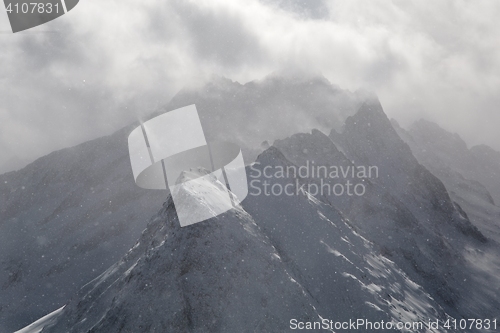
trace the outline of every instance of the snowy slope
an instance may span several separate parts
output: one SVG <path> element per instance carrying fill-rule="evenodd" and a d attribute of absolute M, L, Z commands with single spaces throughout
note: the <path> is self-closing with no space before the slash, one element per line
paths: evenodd
<path fill-rule="evenodd" d="M 0 331 L 12 331 L 59 307 L 86 282 L 99 274 L 119 258 L 135 241 L 151 216 L 165 199 L 162 192 L 140 190 L 133 182 L 127 148 L 127 136 L 137 124 L 133 124 L 109 136 L 91 141 L 78 146 L 49 154 L 23 169 L 0 176 Z M 355 113 L 362 97 L 340 89 L 321 77 L 305 77 L 274 74 L 260 80 L 242 85 L 224 78 L 217 78 L 202 87 L 181 90 L 161 112 L 192 104 L 197 105 L 208 140 L 221 139 L 239 144 L 247 161 L 253 161 L 261 151 L 261 141 L 285 137 L 300 131 L 308 131 L 322 123 L 329 128 L 341 123 L 349 115 Z"/>
<path fill-rule="evenodd" d="M 286 195 L 249 195 L 240 208 L 204 222 L 180 229 L 171 200 L 154 216 L 165 200 L 161 192 L 139 190 L 133 183 L 125 139 L 135 125 L 107 137 L 49 155 L 20 171 L 0 176 L 0 256 L 1 260 L 0 331 L 13 331 L 67 303 L 55 326 L 43 332 L 113 332 L 190 331 L 265 332 L 288 331 L 289 319 L 316 320 L 321 317 L 340 321 L 353 318 L 390 321 L 416 321 L 447 317 L 483 318 L 497 315 L 499 307 L 498 280 L 499 247 L 495 233 L 499 231 L 493 197 L 484 186 L 452 177 L 444 179 L 402 140 L 403 133 L 394 129 L 377 100 L 338 89 L 323 78 L 303 78 L 275 75 L 243 85 L 220 77 L 205 86 L 181 91 L 161 112 L 196 103 L 208 140 L 224 139 L 241 145 L 247 162 L 258 161 L 247 169 L 251 178 L 283 185 L 296 179 L 262 178 L 263 167 L 300 166 L 311 160 L 318 165 L 357 166 L 377 166 L 381 177 L 363 180 L 367 190 L 363 197 L 306 194 Z M 487 149 L 474 149 L 490 178 L 494 177 L 496 156 Z M 201 201 L 194 191 L 196 187 L 182 189 L 184 198 L 192 203 Z M 299 184 L 319 184 L 315 177 L 300 177 Z M 274 144 L 262 154 L 261 142 L 266 140 Z M 467 191 L 455 191 L 452 184 L 468 185 Z M 121 259 L 124 254 L 140 235 L 138 243 Z M 221 186 L 215 182 L 208 185 L 214 188 Z"/>
<path fill-rule="evenodd" d="M 290 332 L 290 319 L 294 318 L 300 321 L 318 321 L 323 318 L 341 321 L 359 317 L 372 321 L 423 321 L 436 318 L 445 318 L 445 313 L 420 286 L 413 282 L 391 261 L 376 253 L 371 242 L 360 236 L 335 208 L 320 202 L 307 193 L 292 197 L 249 197 L 242 207 L 210 220 L 183 228 L 179 227 L 172 200 L 168 201 L 158 215 L 153 219 L 137 244 L 124 258 L 82 289 L 63 311 L 56 325 L 43 332 L 233 332 Z M 271 148 L 258 158 L 263 165 L 289 163 L 275 148 Z M 194 191 L 190 195 L 198 197 Z"/>
<path fill-rule="evenodd" d="M 61 313 L 64 307 L 62 307 L 43 317 L 24 328 L 13 333 L 37 333 L 41 332 L 44 328 L 49 327 L 54 324 Z"/>
<path fill-rule="evenodd" d="M 393 121 L 393 125 L 399 134 L 408 144 L 418 160 L 442 180 L 449 192 L 452 199 L 458 203 L 459 207 L 489 240 L 487 245 L 479 247 L 465 247 L 464 256 L 467 260 L 467 270 L 473 272 L 472 280 L 476 282 L 475 294 L 486 294 L 489 298 L 500 299 L 500 209 L 496 204 L 499 199 L 500 184 L 497 176 L 500 172 L 500 154 L 487 146 L 476 146 L 469 149 L 463 140 L 456 134 L 449 133 L 435 124 L 421 119 L 406 130 Z"/>
<path fill-rule="evenodd" d="M 127 139 L 130 128 L 126 128 L 114 134 L 47 155 L 19 171 L 8 173 L 0 176 L 0 332 L 11 332 L 60 307 L 85 283 L 99 274 L 117 260 L 134 244 L 150 217 L 165 199 L 165 193 L 141 190 L 133 182 L 128 154 Z"/>
<path fill-rule="evenodd" d="M 476 146 L 469 149 L 464 141 L 456 134 L 449 133 L 435 124 L 424 120 L 420 120 L 411 126 L 408 131 L 400 127 L 397 123 L 393 122 L 394 126 L 398 133 L 408 144 L 418 160 L 442 180 L 452 196 L 470 216 L 473 221 L 492 238 L 500 242 L 500 226 L 497 222 L 500 215 L 500 210 L 497 204 L 500 200 L 500 154 L 487 146 Z"/>
<path fill-rule="evenodd" d="M 242 332 L 246 331 L 275 332 L 285 325 L 288 317 L 304 320 L 317 320 L 318 316 L 312 304 L 313 300 L 305 293 L 302 287 L 291 278 L 276 250 L 255 224 L 251 217 L 242 209 L 232 211 L 212 220 L 183 228 L 179 224 L 171 199 L 152 221 L 135 247 L 120 261 L 83 289 L 77 298 L 67 306 L 58 324 L 47 332 L 84 332 L 91 330 L 98 332 L 209 332 Z"/>
<path fill-rule="evenodd" d="M 476 251 L 483 251 L 493 245 L 488 243 L 484 235 L 453 200 L 442 182 L 417 161 L 410 148 L 398 135 L 385 115 L 379 102 L 373 101 L 361 107 L 357 114 L 347 119 L 343 133 L 330 135 L 342 148 L 348 157 L 356 163 L 378 165 L 380 169 L 379 184 L 405 205 L 418 222 L 422 232 L 413 232 L 411 236 L 427 259 L 422 261 L 420 256 L 411 251 L 409 256 L 403 250 L 403 258 L 396 261 L 404 267 L 404 261 L 413 266 L 413 270 L 424 279 L 416 279 L 409 269 L 404 270 L 431 291 L 435 289 L 434 297 L 440 296 L 447 306 L 445 310 L 454 311 L 465 317 L 496 315 L 499 300 L 496 294 L 492 294 L 485 284 L 474 279 L 477 274 L 468 257 Z M 374 233 L 372 239 L 379 244 L 387 243 L 383 232 Z M 429 271 L 426 267 L 426 261 L 432 264 Z M 407 247 L 402 241 L 398 246 Z M 486 279 L 491 281 L 492 275 Z"/>

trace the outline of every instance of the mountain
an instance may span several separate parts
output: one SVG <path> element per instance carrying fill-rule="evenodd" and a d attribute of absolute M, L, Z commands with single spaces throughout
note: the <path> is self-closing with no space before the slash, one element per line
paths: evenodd
<path fill-rule="evenodd" d="M 152 220 L 138 242 L 124 258 L 82 289 L 63 311 L 56 325 L 46 328 L 43 332 L 255 332 L 268 332 L 289 331 L 291 318 L 300 322 L 320 322 L 324 317 L 346 322 L 360 313 L 368 321 L 405 321 L 444 318 L 444 312 L 421 287 L 412 281 L 392 262 L 376 252 L 369 241 L 361 236 L 337 210 L 320 202 L 307 193 L 289 197 L 250 196 L 244 205 L 225 214 L 191 226 L 180 228 L 173 201 L 169 200 Z M 291 165 L 274 146 L 262 154 L 257 161 L 261 167 Z M 251 177 L 256 180 L 269 179 L 262 176 L 262 169 L 253 169 Z M 206 200 L 190 188 L 184 189 L 200 201 Z M 222 187 L 220 183 L 214 178 L 209 186 Z M 276 178 L 273 185 L 284 181 Z M 209 182 L 202 177 L 199 182 Z"/>
<path fill-rule="evenodd" d="M 366 192 L 362 197 L 352 196 L 323 195 L 319 199 L 336 207 L 355 224 L 363 235 L 375 243 L 380 251 L 393 260 L 415 281 L 424 286 L 431 295 L 440 301 L 449 313 L 454 315 L 480 312 L 482 299 L 478 297 L 477 303 L 478 308 L 469 313 L 472 308 L 470 300 L 473 296 L 467 297 L 459 296 L 472 291 L 463 284 L 468 279 L 459 268 L 467 264 L 462 253 L 467 246 L 477 247 L 486 242 L 486 238 L 455 205 L 449 196 L 443 184 L 415 159 L 410 149 L 399 137 L 381 108 L 380 103 L 375 100 L 364 104 L 354 116 L 347 118 L 342 134 L 333 130 L 330 136 L 331 140 L 319 131 L 314 131 L 310 134 L 299 134 L 274 143 L 291 162 L 303 167 L 307 161 L 312 161 L 319 165 L 355 166 L 367 169 L 373 166 L 377 167 L 379 177 L 357 180 L 365 183 Z M 318 179 L 308 180 L 320 186 Z M 350 177 L 351 182 L 356 182 L 356 177 Z M 336 183 L 338 179 L 329 179 L 332 183 Z"/>
<path fill-rule="evenodd" d="M 400 135 L 408 144 L 417 158 L 439 176 L 447 179 L 457 177 L 459 173 L 464 179 L 481 183 L 476 185 L 472 184 L 468 184 L 477 190 L 478 195 L 482 193 L 485 200 L 494 205 L 500 201 L 500 153 L 485 145 L 481 145 L 475 146 L 469 149 L 466 144 L 460 136 L 446 131 L 437 125 L 431 122 L 423 120 L 419 120 L 410 126 L 409 130 L 403 130 L 395 121 L 394 124 Z M 457 189 L 453 189 L 453 192 L 461 192 Z"/>
<path fill-rule="evenodd" d="M 500 172 L 500 153 L 485 145 L 475 146 L 469 149 L 459 135 L 447 132 L 436 124 L 423 120 L 415 122 L 408 130 L 403 129 L 394 120 L 393 123 L 400 136 L 405 140 L 418 160 L 442 180 L 453 200 L 457 202 L 471 220 L 476 225 L 496 243 L 500 242 L 500 230 L 498 224 L 500 213 L 498 205 L 500 201 L 500 181 L 497 176 Z"/>
<path fill-rule="evenodd" d="M 500 284 L 499 274 L 500 268 L 500 253 L 499 249 L 500 239 L 500 209 L 498 205 L 500 198 L 500 182 L 497 176 L 500 172 L 500 153 L 485 145 L 476 146 L 469 148 L 459 135 L 448 132 L 436 124 L 425 120 L 419 120 L 410 126 L 408 130 L 401 128 L 397 122 L 392 121 L 394 127 L 402 138 L 409 146 L 417 159 L 443 181 L 452 199 L 456 202 L 458 207 L 470 220 L 475 225 L 487 236 L 489 241 L 487 245 L 478 249 L 474 247 L 465 249 L 464 254 L 468 259 L 469 269 L 475 273 L 473 278 L 478 285 L 475 289 L 476 293 L 486 293 L 491 298 L 498 299 L 500 295 Z"/>
<path fill-rule="evenodd" d="M 29 161 L 23 160 L 23 159 L 16 156 L 12 156 L 9 158 L 3 157 L 3 159 L 0 163 L 0 174 L 13 170 L 18 170 L 23 166 L 27 165 Z"/>
<path fill-rule="evenodd" d="M 60 307 L 85 283 L 94 278 L 116 261 L 133 245 L 151 217 L 166 198 L 162 191 L 146 191 L 137 187 L 132 178 L 126 137 L 139 123 L 125 127 L 109 136 L 90 141 L 74 147 L 57 151 L 39 159 L 21 170 L 0 175 L 0 332 L 15 330 Z M 275 73 L 259 81 L 241 84 L 219 76 L 201 87 L 182 89 L 169 104 L 151 116 L 191 104 L 196 103 L 208 141 L 227 140 L 242 146 L 246 161 L 252 163 L 261 151 L 261 141 L 282 138 L 300 131 L 308 131 L 324 122 L 325 128 L 336 124 L 355 111 L 363 96 L 340 89 L 321 77 L 306 77 L 298 75 L 282 75 Z M 275 126 L 280 121 L 284 126 Z"/>
<path fill-rule="evenodd" d="M 214 76 L 212 80 L 202 87 L 188 88 L 181 90 L 159 113 L 192 104 L 196 104 L 206 136 L 208 141 L 231 141 L 242 147 L 247 163 L 253 162 L 261 150 L 261 143 L 266 140 L 271 142 L 277 139 L 282 139 L 299 132 L 306 132 L 316 128 L 325 131 L 341 126 L 347 117 L 354 114 L 362 103 L 365 97 L 364 93 L 360 91 L 353 93 L 331 84 L 328 80 L 321 76 L 306 76 L 295 74 L 274 73 L 258 81 L 252 81 L 243 85 L 225 78 Z"/>
<path fill-rule="evenodd" d="M 252 191 L 240 207 L 221 216 L 181 229 L 171 199 L 153 219 L 134 248 L 118 263 L 82 289 L 63 311 L 59 320 L 43 332 L 137 332 L 172 331 L 262 332 L 289 331 L 291 317 L 306 323 L 330 319 L 341 322 L 361 316 L 370 322 L 426 322 L 438 319 L 444 321 L 450 316 L 478 315 L 478 311 L 486 311 L 483 303 L 472 295 L 475 285 L 459 283 L 461 279 L 471 278 L 470 273 L 463 269 L 468 263 L 461 251 L 468 245 L 480 248 L 485 241 L 484 237 L 465 217 L 461 216 L 447 195 L 443 185 L 412 157 L 408 146 L 392 131 L 392 138 L 378 128 L 373 131 L 384 134 L 371 137 L 373 144 L 383 137 L 386 145 L 398 146 L 405 152 L 395 151 L 390 163 L 399 162 L 401 172 L 409 172 L 402 165 L 416 169 L 411 175 L 420 178 L 417 186 L 411 181 L 397 188 L 390 187 L 382 180 L 375 179 L 364 196 L 349 200 L 340 200 L 330 195 L 315 195 L 300 189 L 317 181 L 314 176 L 302 177 L 294 173 L 281 176 L 279 170 L 295 170 L 313 161 L 317 165 L 333 165 L 354 166 L 353 162 L 324 134 L 317 130 L 277 141 L 259 156 L 247 170 Z M 366 118 L 371 111 L 386 131 L 389 122 L 377 104 L 363 106 L 358 113 Z M 260 187 L 265 181 L 268 189 L 289 187 L 289 195 L 276 195 Z M 420 200 L 419 211 L 413 214 L 416 204 L 404 200 L 404 193 Z M 204 199 L 192 188 L 185 187 L 185 191 L 202 204 Z M 431 228 L 428 220 L 419 220 L 425 215 L 442 224 Z M 290 304 L 301 312 L 302 318 L 290 313 Z M 346 142 L 356 133 L 352 130 L 344 133 Z M 210 186 L 222 188 L 215 177 Z M 397 161 L 398 157 L 407 160 L 406 164 Z M 363 123 L 359 118 L 355 118 L 358 125 Z M 298 288 L 286 288 L 291 283 Z M 446 332 L 442 327 L 434 332 Z M 424 283 L 419 285 L 412 277 Z"/>
<path fill-rule="evenodd" d="M 1 176 L 2 235 L 10 246 L 1 267 L 9 269 L 0 281 L 11 281 L 0 296 L 7 308 L 0 313 L 14 327 L 39 312 L 35 319 L 67 304 L 42 332 L 146 332 L 171 330 L 180 332 L 289 331 L 292 317 L 302 322 L 320 321 L 324 318 L 339 322 L 362 317 L 369 321 L 400 322 L 495 317 L 500 306 L 497 292 L 490 287 L 497 284 L 499 245 L 492 231 L 498 229 L 493 196 L 478 184 L 458 197 L 452 187 L 458 179 L 444 177 L 417 152 L 410 142 L 411 134 L 390 122 L 377 99 L 367 93 L 342 91 L 322 77 L 272 76 L 242 85 L 224 78 L 215 78 L 204 86 L 182 90 L 159 113 L 196 103 L 208 141 L 227 140 L 242 146 L 247 166 L 250 193 L 238 208 L 204 222 L 181 228 L 171 199 L 162 197 L 162 193 L 139 190 L 133 182 L 125 139 L 136 123 L 110 136 L 46 156 L 21 171 Z M 491 173 L 495 172 L 496 155 L 484 147 L 474 151 Z M 203 205 L 203 200 L 192 187 L 182 187 L 184 200 Z M 221 185 L 216 179 L 200 177 L 198 185 L 212 188 L 215 201 Z M 41 253 L 60 263 L 53 275 L 40 273 L 51 267 L 39 259 Z M 16 252 L 15 241 L 21 240 L 27 250 Z M 20 267 L 7 263 L 17 256 Z M 183 174 L 194 179 L 197 171 Z M 19 294 L 31 300 L 19 302 Z M 47 247 L 41 247 L 47 239 L 52 240 Z M 480 204 L 473 200 L 479 194 Z"/>
<path fill-rule="evenodd" d="M 165 193 L 142 190 L 136 186 L 130 174 L 131 170 L 126 143 L 131 127 L 127 127 L 110 136 L 97 139 L 75 147 L 55 152 L 41 158 L 21 170 L 0 175 L 0 332 L 11 332 L 62 306 L 79 288 L 119 259 L 135 242 L 152 214 L 165 199 Z"/>

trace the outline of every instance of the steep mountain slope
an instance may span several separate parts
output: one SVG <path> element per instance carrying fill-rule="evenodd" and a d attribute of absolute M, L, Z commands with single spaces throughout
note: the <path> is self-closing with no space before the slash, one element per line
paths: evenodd
<path fill-rule="evenodd" d="M 115 261 L 135 242 L 146 222 L 165 198 L 163 193 L 136 188 L 131 175 L 127 146 L 127 136 L 137 123 L 106 137 L 91 141 L 78 146 L 49 154 L 21 170 L 0 176 L 0 331 L 14 330 L 57 308 L 84 283 L 94 277 Z M 224 78 L 217 78 L 201 87 L 181 90 L 159 113 L 196 103 L 208 141 L 226 140 L 239 144 L 247 161 L 253 161 L 261 151 L 261 141 L 285 137 L 301 130 L 307 131 L 323 122 L 327 128 L 341 124 L 344 118 L 356 112 L 363 96 L 339 89 L 321 77 L 302 77 L 273 74 L 261 80 L 243 85 Z"/>
<path fill-rule="evenodd" d="M 495 204 L 500 199 L 499 194 L 500 183 L 497 176 L 500 172 L 500 154 L 487 146 L 476 146 L 469 149 L 463 140 L 456 134 L 449 133 L 435 124 L 427 121 L 421 120 L 414 124 L 407 130 L 403 129 L 393 120 L 393 125 L 399 134 L 408 144 L 418 160 L 442 180 L 449 192 L 452 199 L 459 204 L 458 208 L 477 226 L 482 233 L 488 236 L 489 240 L 487 245 L 479 248 L 471 247 L 464 251 L 464 255 L 467 259 L 469 269 L 473 274 L 473 280 L 477 281 L 476 293 L 482 292 L 489 294 L 491 298 L 500 298 L 500 208 Z"/>
<path fill-rule="evenodd" d="M 490 208 L 483 209 L 483 203 L 495 207 L 483 188 L 476 186 L 458 196 L 449 184 L 462 184 L 454 178 L 439 180 L 440 174 L 416 157 L 391 125 L 378 102 L 361 93 L 353 94 L 336 88 L 323 78 L 270 77 L 243 85 L 220 77 L 205 86 L 181 91 L 161 112 L 196 103 L 208 140 L 227 140 L 242 146 L 247 163 L 254 161 L 262 150 L 261 141 L 274 142 L 248 170 L 250 185 L 268 183 L 268 189 L 288 188 L 292 193 L 249 195 L 240 208 L 193 226 L 180 229 L 172 202 L 168 202 L 150 222 L 136 245 L 126 256 L 78 292 L 60 314 L 58 322 L 44 332 L 146 332 L 170 328 L 176 331 L 287 331 L 290 319 L 309 321 L 323 317 L 337 321 L 360 317 L 374 321 L 419 321 L 448 316 L 478 318 L 496 315 L 500 299 L 490 285 L 497 286 L 498 243 L 490 232 L 499 228 Z M 83 285 L 112 264 L 128 250 L 165 199 L 161 192 L 140 190 L 133 182 L 125 139 L 137 123 L 110 136 L 46 156 L 21 171 L 0 176 L 0 256 L 2 268 L 0 275 L 0 331 L 12 331 L 62 306 Z M 347 174 L 344 180 L 363 183 L 367 192 L 360 196 L 314 193 L 301 185 L 336 185 L 340 180 L 313 177 L 266 177 L 264 167 L 302 167 L 310 161 L 317 165 L 349 167 L 377 166 L 377 177 L 362 178 Z M 491 174 L 495 170 L 496 155 L 481 149 L 474 152 L 483 156 Z M 468 207 L 466 203 L 476 203 L 464 194 L 481 197 L 481 204 Z M 186 188 L 187 197 L 198 201 L 197 195 Z"/>
<path fill-rule="evenodd" d="M 122 256 L 135 242 L 141 231 L 145 228 L 147 220 L 165 199 L 165 193 L 142 190 L 136 186 L 130 174 L 131 170 L 128 156 L 127 137 L 132 127 L 128 127 L 110 136 L 105 137 L 47 155 L 19 171 L 8 173 L 0 176 L 0 332 L 10 332 L 23 326 L 60 306 L 85 283 L 99 274 Z"/>
<path fill-rule="evenodd" d="M 280 189 L 278 194 L 264 190 L 250 193 L 240 209 L 188 228 L 179 228 L 172 203 L 151 223 L 146 234 L 155 241 L 141 240 L 125 259 L 87 287 L 71 302 L 54 328 L 47 328 L 47 332 L 84 331 L 88 330 L 112 332 L 118 327 L 124 331 L 156 330 L 181 320 L 169 315 L 183 313 L 182 319 L 191 322 L 190 316 L 198 311 L 204 313 L 195 325 L 181 324 L 174 329 L 182 331 L 200 331 L 214 329 L 207 325 L 209 316 L 225 322 L 241 311 L 238 307 L 205 314 L 215 300 L 234 297 L 212 289 L 215 271 L 196 264 L 209 260 L 217 268 L 220 248 L 211 244 L 223 242 L 226 236 L 210 241 L 213 234 L 226 235 L 225 229 L 238 226 L 236 233 L 250 232 L 253 240 L 269 244 L 273 250 L 269 254 L 278 260 L 279 266 L 271 266 L 274 274 L 281 269 L 299 286 L 304 299 L 302 305 L 309 304 L 318 317 L 344 321 L 361 316 L 369 321 L 397 322 L 401 321 L 424 322 L 426 318 L 447 319 L 447 313 L 457 318 L 495 315 L 499 300 L 488 293 L 473 275 L 478 272 L 471 266 L 467 251 L 485 249 L 485 238 L 450 199 L 443 184 L 419 164 L 391 126 L 378 103 L 363 106 L 352 118 L 348 118 L 344 132 L 336 134 L 335 139 L 343 152 L 325 135 L 316 130 L 309 134 L 297 134 L 283 140 L 277 140 L 272 147 L 266 150 L 249 169 L 250 188 L 256 190 L 267 181 L 267 189 Z M 365 195 L 355 198 L 303 191 L 303 186 L 319 182 L 314 177 L 278 176 L 272 171 L 303 166 L 310 162 L 320 165 L 352 166 L 360 160 L 370 165 L 378 164 L 382 177 L 364 180 L 367 188 Z M 144 292 L 144 285 L 152 283 L 151 273 L 154 277 L 155 291 L 170 286 L 167 303 L 173 303 L 195 293 L 197 306 L 180 305 L 165 313 L 164 306 L 151 301 L 152 296 Z M 247 325 L 238 327 L 240 331 L 254 331 L 263 306 L 248 303 Z M 207 277 L 196 279 L 197 284 L 184 289 L 169 281 L 182 280 L 183 274 Z M 141 313 L 145 301 L 152 303 L 147 320 L 127 320 L 126 313 Z M 280 324 L 272 328 L 281 331 L 289 329 L 287 319 L 279 306 L 272 315 Z M 245 270 L 241 265 L 231 279 L 235 281 L 250 280 L 260 281 L 258 277 L 243 277 Z M 252 252 L 250 257 L 236 257 L 249 265 L 255 260 Z M 178 237 L 194 239 L 189 245 L 179 244 Z M 215 330 L 228 331 L 237 327 L 224 324 Z M 127 281 L 130 274 L 139 279 L 130 286 Z M 181 275 L 178 269 L 187 265 L 189 269 Z M 257 264 L 259 273 L 270 268 Z M 147 260 L 151 257 L 162 258 L 165 262 Z M 178 258 L 178 248 L 187 249 Z M 203 259 L 193 258 L 191 250 Z M 216 226 L 224 230 L 207 231 Z M 257 294 L 263 290 L 254 284 Z M 240 238 L 231 233 L 230 240 Z M 488 280 L 488 274 L 483 272 L 482 277 Z M 141 266 L 134 262 L 149 262 Z M 250 243 L 252 249 L 261 248 Z M 116 305 L 116 299 L 124 300 Z"/>
<path fill-rule="evenodd" d="M 496 203 L 500 198 L 500 182 L 497 176 L 500 172 L 500 154 L 489 147 L 482 145 L 468 149 L 464 141 L 456 134 L 449 133 L 433 123 L 421 120 L 411 126 L 408 131 L 400 127 L 397 123 L 393 121 L 394 127 L 411 148 L 416 158 L 443 181 L 452 197 L 476 225 L 493 240 L 500 243 L 500 227 L 498 223 L 500 216 L 500 209 Z"/>
<path fill-rule="evenodd" d="M 394 263 L 375 252 L 371 243 L 356 232 L 335 208 L 320 202 L 307 192 L 290 197 L 251 196 L 244 202 L 244 206 L 204 222 L 180 229 L 172 200 L 168 201 L 160 212 L 151 222 L 136 245 L 124 258 L 82 289 L 63 311 L 56 325 L 46 328 L 43 332 L 238 332 L 281 332 L 290 330 L 290 320 L 319 322 L 322 318 L 341 321 L 359 317 L 368 321 L 401 322 L 445 318 L 445 313 L 422 288 L 410 280 Z M 257 159 L 262 167 L 291 164 L 274 148 L 270 148 Z M 191 197 L 197 197 L 198 193 L 191 191 Z M 284 180 L 274 179 L 273 185 Z M 212 186 L 221 187 L 219 182 Z"/>
<path fill-rule="evenodd" d="M 367 192 L 360 196 L 344 194 L 320 193 L 318 199 L 337 208 L 357 226 L 362 234 L 374 242 L 380 251 L 393 260 L 413 279 L 419 283 L 453 315 L 475 315 L 486 312 L 480 297 L 472 304 L 468 295 L 475 288 L 465 288 L 465 282 L 469 276 L 460 269 L 466 262 L 462 253 L 468 245 L 475 247 L 480 246 L 486 239 L 478 230 L 454 205 L 441 182 L 416 161 L 407 145 L 398 137 L 377 100 L 361 107 L 358 113 L 348 119 L 342 133 L 331 132 L 341 150 L 325 135 L 316 130 L 309 134 L 298 134 L 284 140 L 277 140 L 274 144 L 291 162 L 300 167 L 315 166 L 360 167 L 377 166 L 377 177 L 359 179 L 349 172 L 346 177 L 321 179 L 313 176 L 303 180 L 310 184 L 315 184 L 317 189 L 329 184 L 330 188 L 347 182 L 364 184 Z"/>
<path fill-rule="evenodd" d="M 489 290 L 483 282 L 471 283 L 476 274 L 473 261 L 468 260 L 471 252 L 484 250 L 490 246 L 481 232 L 469 219 L 467 215 L 459 205 L 451 199 L 443 183 L 417 161 L 408 145 L 399 137 L 384 113 L 379 102 L 375 101 L 362 106 L 357 114 L 347 119 L 345 127 L 341 134 L 332 132 L 331 137 L 343 150 L 350 159 L 357 163 L 380 166 L 380 177 L 376 180 L 379 184 L 405 205 L 418 222 L 421 231 L 409 233 L 427 259 L 406 255 L 404 242 L 398 245 L 407 261 L 420 276 L 430 276 L 421 281 L 411 274 L 411 270 L 405 269 L 408 274 L 431 290 L 436 289 L 433 280 L 450 287 L 452 297 L 447 299 L 449 292 L 445 293 L 443 300 L 448 304 L 447 311 L 457 310 L 462 316 L 494 315 L 498 306 L 498 297 Z M 386 243 L 384 231 L 371 228 L 373 239 L 376 243 Z M 443 297 L 443 293 L 438 288 L 433 296 Z M 432 263 L 430 271 L 427 267 L 426 261 Z M 493 277 L 489 271 L 488 278 L 490 282 Z M 404 261 L 395 260 L 404 267 Z"/>
<path fill-rule="evenodd" d="M 493 204 L 500 202 L 500 153 L 485 145 L 475 146 L 469 149 L 464 141 L 458 135 L 447 132 L 436 124 L 424 120 L 420 120 L 411 125 L 408 130 L 402 129 L 397 123 L 393 121 L 394 127 L 411 148 L 417 159 L 430 168 L 440 177 L 453 178 L 459 177 L 457 173 L 467 180 L 475 181 L 481 184 L 471 184 L 469 185 L 474 188 L 484 196 L 490 196 L 486 200 Z M 485 188 L 489 194 L 484 191 L 481 187 Z"/>

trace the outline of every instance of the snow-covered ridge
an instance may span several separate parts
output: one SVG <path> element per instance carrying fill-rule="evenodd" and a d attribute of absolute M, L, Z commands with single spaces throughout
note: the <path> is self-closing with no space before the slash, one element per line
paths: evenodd
<path fill-rule="evenodd" d="M 367 194 L 360 198 L 304 195 L 286 196 L 249 196 L 239 208 L 197 225 L 180 229 L 174 203 L 169 199 L 157 213 L 165 199 L 160 192 L 138 190 L 133 183 L 126 148 L 126 136 L 132 127 L 71 149 L 51 154 L 19 172 L 0 176 L 1 250 L 0 331 L 12 331 L 68 302 L 55 326 L 43 332 L 86 332 L 213 331 L 241 332 L 250 331 L 287 331 L 290 318 L 306 321 L 324 318 L 343 320 L 362 315 L 374 320 L 404 321 L 431 318 L 492 316 L 498 308 L 498 295 L 490 287 L 498 284 L 498 213 L 492 201 L 483 200 L 489 190 L 465 178 L 443 177 L 424 161 L 401 131 L 391 125 L 379 103 L 371 98 L 363 104 L 360 95 L 343 91 L 322 80 L 293 80 L 274 77 L 243 85 L 228 80 L 216 81 L 197 90 L 185 90 L 173 99 L 167 109 L 196 103 L 210 139 L 223 139 L 239 144 L 253 161 L 259 154 L 257 167 L 304 164 L 307 160 L 326 165 L 377 165 L 381 176 L 367 181 Z M 490 162 L 484 172 L 494 177 L 495 154 L 480 148 L 470 151 Z M 183 187 L 187 200 L 199 200 L 196 187 Z M 263 153 L 260 144 L 265 140 L 275 143 Z M 311 131 L 322 120 L 326 128 Z M 188 172 L 183 176 L 192 179 L 203 178 Z M 212 179 L 213 190 L 223 185 Z M 317 180 L 300 178 L 301 184 Z M 275 184 L 286 180 L 272 179 Z"/>
<path fill-rule="evenodd" d="M 322 318 L 345 320 L 361 312 L 366 319 L 402 322 L 444 318 L 444 312 L 438 304 L 391 261 L 376 253 L 371 242 L 357 233 L 336 209 L 307 195 L 284 199 L 277 196 L 271 203 L 264 197 L 250 198 L 244 202 L 243 207 L 199 224 L 183 228 L 179 227 L 172 201 L 168 201 L 157 216 L 153 218 L 137 244 L 122 260 L 80 291 L 79 295 L 66 307 L 60 321 L 43 332 L 79 332 L 91 330 L 98 332 L 148 332 L 162 329 L 169 331 L 265 332 L 288 331 L 292 317 L 300 321 L 318 321 Z M 281 163 L 272 156 L 272 149 L 258 160 L 264 163 L 268 160 Z M 203 198 L 192 191 L 193 197 Z"/>

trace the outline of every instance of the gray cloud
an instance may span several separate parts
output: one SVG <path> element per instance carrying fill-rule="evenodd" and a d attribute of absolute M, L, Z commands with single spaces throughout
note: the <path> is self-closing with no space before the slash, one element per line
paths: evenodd
<path fill-rule="evenodd" d="M 329 14 L 329 9 L 325 0 L 261 0 L 262 3 L 266 5 L 275 6 L 278 8 L 294 13 L 298 18 L 313 19 L 317 19 L 328 18 Z"/>
<path fill-rule="evenodd" d="M 214 72 L 242 82 L 257 79 L 277 69 L 296 69 L 323 73 L 331 82 L 348 89 L 366 88 L 378 94 L 387 113 L 405 125 L 421 117 L 438 122 L 444 128 L 461 134 L 470 144 L 487 143 L 500 150 L 500 142 L 497 128 L 500 123 L 498 88 L 500 84 L 500 44 L 497 34 L 500 29 L 500 3 L 495 1 L 384 1 L 336 0 L 328 1 L 268 0 L 160 1 L 102 0 L 97 2 L 84 1 L 68 14 L 45 25 L 17 34 L 0 33 L 0 157 L 10 165 L 0 167 L 1 172 L 57 149 L 75 144 L 110 132 L 165 103 L 185 84 L 204 79 Z M 8 32 L 10 28 L 5 14 L 0 14 L 0 31 Z"/>

